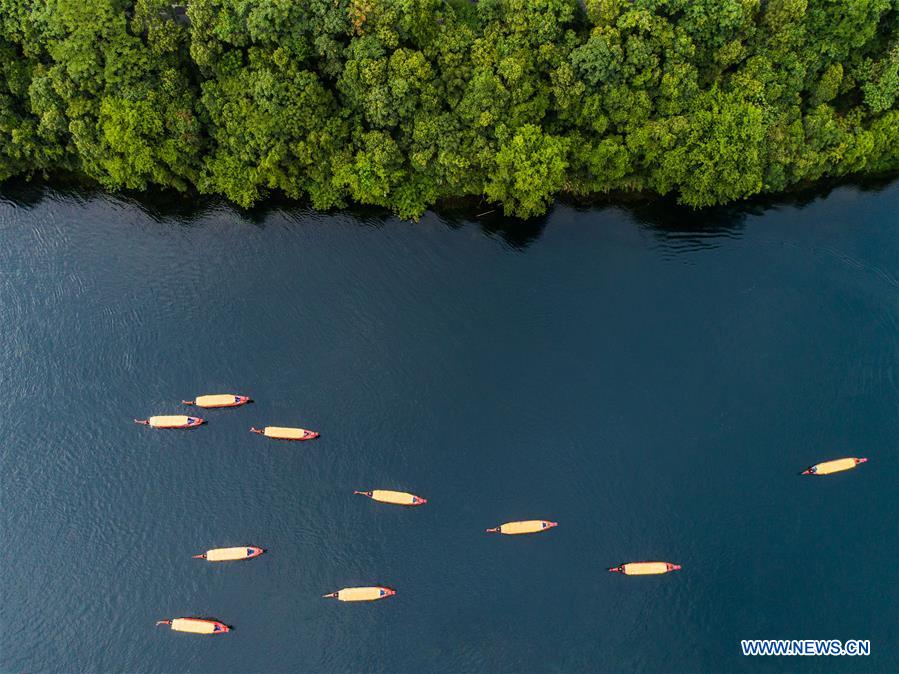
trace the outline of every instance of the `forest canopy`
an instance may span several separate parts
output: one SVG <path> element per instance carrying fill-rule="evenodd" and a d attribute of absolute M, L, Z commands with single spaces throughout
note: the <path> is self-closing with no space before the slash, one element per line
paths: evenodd
<path fill-rule="evenodd" d="M 588 196 L 613 190 L 643 190 L 676 194 L 681 202 L 696 207 L 719 204 L 827 177 L 899 170 L 899 8 L 889 0 L 446 0 L 0 0 L 0 179 L 77 172 L 109 189 L 144 189 L 154 185 L 221 195 L 246 208 L 275 190 L 324 210 L 353 202 L 385 207 L 405 218 L 415 218 L 440 199 L 481 196 L 519 218 L 542 214 L 557 194 Z"/>

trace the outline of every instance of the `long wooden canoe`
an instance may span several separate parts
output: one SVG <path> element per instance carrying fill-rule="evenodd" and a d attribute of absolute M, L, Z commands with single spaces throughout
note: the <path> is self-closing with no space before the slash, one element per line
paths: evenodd
<path fill-rule="evenodd" d="M 619 572 L 625 575 L 653 575 L 662 574 L 681 569 L 680 565 L 664 562 L 633 562 L 623 564 L 617 567 L 607 569 L 611 572 Z"/>
<path fill-rule="evenodd" d="M 505 523 L 497 527 L 485 530 L 488 532 L 509 535 L 517 535 L 541 532 L 557 526 L 557 522 L 542 520 L 530 520 L 526 521 L 517 521 Z"/>
<path fill-rule="evenodd" d="M 855 468 L 858 464 L 867 462 L 868 458 L 862 458 L 848 457 L 824 462 L 811 466 L 801 473 L 803 475 L 826 475 L 834 473 L 841 472 Z"/>
<path fill-rule="evenodd" d="M 386 598 L 395 595 L 396 591 L 389 588 L 376 586 L 364 587 L 344 588 L 336 592 L 324 595 L 323 598 L 335 598 L 341 601 L 348 602 L 369 601 L 373 601 Z"/>
<path fill-rule="evenodd" d="M 235 407 L 240 406 L 252 401 L 249 397 L 235 394 L 211 394 L 198 396 L 193 401 L 182 400 L 182 403 L 188 405 L 195 405 L 202 408 L 212 408 Z"/>
<path fill-rule="evenodd" d="M 156 625 L 167 624 L 174 631 L 186 632 L 196 634 L 218 634 L 230 632 L 230 627 L 218 621 L 212 620 L 193 618 L 176 618 L 174 619 L 157 621 Z"/>
<path fill-rule="evenodd" d="M 406 506 L 418 506 L 427 503 L 427 500 L 423 498 L 410 493 L 390 490 L 376 490 L 369 491 L 355 491 L 354 494 L 364 495 L 376 501 L 391 504 Z"/>
<path fill-rule="evenodd" d="M 281 427 L 267 426 L 262 429 L 250 428 L 251 432 L 263 435 L 266 437 L 276 439 L 297 441 L 308 440 L 318 438 L 320 434 L 317 432 L 299 428 Z"/>
<path fill-rule="evenodd" d="M 233 561 L 249 559 L 256 557 L 264 553 L 264 549 L 256 546 L 243 546 L 237 547 L 212 549 L 202 554 L 193 556 L 196 559 L 205 559 L 210 562 Z"/>
<path fill-rule="evenodd" d="M 203 419 L 198 417 L 182 415 L 165 415 L 161 416 L 152 416 L 145 420 L 134 419 L 135 423 L 149 426 L 154 428 L 169 429 L 194 428 L 204 423 Z"/>

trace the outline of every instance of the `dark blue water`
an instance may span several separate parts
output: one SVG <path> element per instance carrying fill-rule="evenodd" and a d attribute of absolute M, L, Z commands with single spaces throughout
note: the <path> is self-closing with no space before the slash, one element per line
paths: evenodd
<path fill-rule="evenodd" d="M 899 181 L 865 188 L 850 185 L 798 199 L 693 214 L 661 202 L 637 208 L 559 206 L 538 224 L 429 214 L 417 225 L 369 214 L 320 215 L 293 206 L 243 214 L 213 202 L 198 206 L 159 196 L 151 203 L 93 193 L 8 186 L 0 203 L 0 436 L 3 562 L 0 578 L 0 670 L 7 672 L 260 672 L 899 671 L 899 301 Z M 743 658 L 739 640 L 748 638 L 871 639 L 869 658 Z M 230 391 L 252 395 L 256 405 L 204 413 L 210 424 L 194 431 L 156 431 L 131 424 L 134 417 L 181 412 L 180 398 Z M 158 618 L 211 616 L 237 627 L 227 636 L 198 638 L 153 626 Z M 373 584 L 394 586 L 398 596 L 370 604 L 341 604 L 319 596 L 342 587 Z M 211 564 L 190 558 L 209 547 L 263 545 L 269 554 L 247 563 Z M 351 494 L 371 487 L 407 490 L 430 499 L 421 509 L 396 509 Z M 634 579 L 605 572 L 608 566 L 648 558 L 680 563 L 682 572 Z M 251 425 L 307 426 L 323 433 L 315 443 L 276 443 L 247 432 Z M 556 519 L 559 528 L 531 537 L 494 537 L 483 530 L 511 519 Z M 844 456 L 867 456 L 870 462 L 850 472 L 819 479 L 796 476 L 811 463 Z"/>

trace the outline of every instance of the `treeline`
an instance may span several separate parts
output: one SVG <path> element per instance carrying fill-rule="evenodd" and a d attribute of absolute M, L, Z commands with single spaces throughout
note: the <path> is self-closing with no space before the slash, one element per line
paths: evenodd
<path fill-rule="evenodd" d="M 543 213 L 556 193 L 586 195 L 613 190 L 672 192 L 692 206 L 718 204 L 828 176 L 899 170 L 899 11 L 894 0 L 586 0 L 321 0 L 180 0 L 18 0 L 0 0 L 0 179 L 65 171 L 80 173 L 111 189 L 163 186 L 220 195 L 247 207 L 275 189 L 324 209 L 355 202 L 386 207 L 413 219 L 439 199 L 475 195 L 503 205 L 507 213 L 525 217 Z"/>

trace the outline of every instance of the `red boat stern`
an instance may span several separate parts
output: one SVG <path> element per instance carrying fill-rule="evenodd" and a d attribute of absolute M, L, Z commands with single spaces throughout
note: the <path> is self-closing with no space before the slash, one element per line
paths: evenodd
<path fill-rule="evenodd" d="M 396 591 L 390 588 L 382 587 L 379 589 L 384 593 L 382 597 L 388 597 L 396 595 Z"/>
<path fill-rule="evenodd" d="M 553 528 L 558 526 L 558 522 L 554 522 L 548 521 L 546 523 L 546 528 Z"/>
<path fill-rule="evenodd" d="M 668 571 L 672 571 L 681 570 L 681 565 L 680 565 L 669 563 L 666 564 Z"/>
<path fill-rule="evenodd" d="M 309 440 L 318 438 L 320 435 L 320 433 L 313 431 L 306 431 L 306 435 L 303 438 L 303 440 Z"/>
<path fill-rule="evenodd" d="M 214 624 L 214 634 L 222 633 L 226 633 L 232 630 L 230 627 L 218 621 L 212 621 Z"/>
<path fill-rule="evenodd" d="M 866 458 L 856 458 L 855 461 L 856 465 L 867 462 L 869 460 Z"/>
<path fill-rule="evenodd" d="M 266 551 L 263 548 L 254 546 L 247 546 L 247 559 L 258 557 Z"/>
<path fill-rule="evenodd" d="M 199 417 L 188 417 L 188 423 L 183 427 L 187 428 L 191 428 L 199 426 L 206 422 L 204 419 Z"/>

